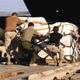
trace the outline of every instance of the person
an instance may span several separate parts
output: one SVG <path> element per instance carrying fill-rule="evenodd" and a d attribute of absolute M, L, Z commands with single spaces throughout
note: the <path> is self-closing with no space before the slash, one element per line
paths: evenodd
<path fill-rule="evenodd" d="M 29 58 L 28 56 L 29 62 L 30 67 L 32 65 L 36 65 L 35 60 L 36 62 L 36 56 L 37 56 L 33 50 L 34 50 L 33 46 L 34 48 L 34 43 L 33 38 L 36 36 L 40 37 L 42 35 L 38 33 L 34 28 L 34 24 L 31 22 L 28 23 L 28 28 L 27 28 L 23 31 L 22 40 L 22 45 L 24 49 L 27 49 L 28 54 Z"/>
<path fill-rule="evenodd" d="M 47 50 L 50 52 L 57 53 L 59 53 L 59 57 L 61 61 L 63 58 L 63 56 L 61 48 L 59 47 L 60 43 L 60 39 L 62 38 L 62 34 L 58 33 L 59 28 L 57 27 L 59 26 L 55 26 L 55 28 L 54 26 L 52 31 L 54 32 L 50 33 L 49 42 L 47 46 Z"/>
<path fill-rule="evenodd" d="M 8 16 L 5 21 L 6 21 L 5 26 L 5 45 L 7 57 L 7 63 L 5 64 L 11 64 L 10 50 L 10 46 L 12 41 L 16 36 L 17 34 L 16 29 L 17 25 L 19 25 L 23 23 L 27 22 L 27 20 L 23 20 L 19 19 L 16 12 L 14 12 L 10 15 L 12 16 Z"/>

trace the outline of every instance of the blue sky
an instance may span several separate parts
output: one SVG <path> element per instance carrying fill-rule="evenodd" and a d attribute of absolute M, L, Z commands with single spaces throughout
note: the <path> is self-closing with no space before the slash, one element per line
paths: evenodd
<path fill-rule="evenodd" d="M 26 6 L 23 1 L 24 0 L 0 0 L 0 11 L 5 12 L 13 12 L 24 11 L 28 11 L 27 7 Z"/>

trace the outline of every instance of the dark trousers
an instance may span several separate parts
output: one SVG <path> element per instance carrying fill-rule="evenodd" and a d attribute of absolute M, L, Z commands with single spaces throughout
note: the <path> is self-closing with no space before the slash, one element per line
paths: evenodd
<path fill-rule="evenodd" d="M 32 43 L 27 41 L 26 41 L 22 42 L 22 44 L 23 48 L 27 50 L 28 58 L 29 64 L 35 63 L 37 55 L 36 54 Z"/>

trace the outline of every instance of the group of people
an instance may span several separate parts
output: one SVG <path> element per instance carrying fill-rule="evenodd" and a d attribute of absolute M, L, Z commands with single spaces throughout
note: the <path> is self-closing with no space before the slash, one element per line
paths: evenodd
<path fill-rule="evenodd" d="M 25 22 L 28 23 L 28 28 L 27 28 L 23 31 L 22 38 L 22 44 L 23 48 L 27 49 L 27 51 L 29 52 L 30 58 L 29 56 L 30 60 L 30 64 L 31 64 L 35 63 L 36 57 L 35 58 L 36 53 L 35 55 L 33 48 L 34 48 L 33 42 L 32 44 L 33 37 L 37 36 L 40 37 L 43 35 L 41 34 L 39 34 L 34 28 L 34 23 L 30 22 L 29 21 L 29 24 L 27 20 L 20 20 L 18 17 L 16 12 L 15 12 L 11 14 L 12 15 L 6 18 L 5 34 L 5 44 L 7 59 L 7 63 L 5 64 L 11 64 L 10 47 L 12 41 L 16 36 L 17 34 L 16 29 L 17 25 L 19 25 L 25 23 Z M 50 33 L 49 41 L 47 46 L 47 50 L 50 52 L 55 53 L 59 53 L 59 56 L 62 61 L 64 57 L 63 56 L 62 49 L 59 47 L 60 43 L 60 39 L 61 39 L 63 35 L 59 33 L 58 34 L 59 27 L 57 26 L 55 26 L 52 31 L 52 33 Z"/>
<path fill-rule="evenodd" d="M 20 20 L 18 17 L 16 12 L 14 12 L 10 15 L 12 16 L 8 16 L 6 19 L 6 21 L 5 26 L 6 24 L 5 29 L 5 36 L 4 34 L 5 38 L 5 47 L 6 51 L 7 63 L 5 64 L 11 64 L 11 58 L 10 47 L 12 42 L 17 35 L 16 29 L 17 25 L 20 25 L 28 21 L 26 20 Z M 35 35 L 39 35 L 37 31 L 33 29 L 34 24 L 31 22 L 29 23 L 28 24 L 28 28 L 24 31 L 23 36 L 22 43 L 23 47 L 27 49 L 28 51 L 29 49 L 32 50 L 30 48 L 32 47 L 31 40 L 33 36 L 33 35 L 37 34 Z M 15 43 L 14 42 L 14 44 L 15 44 Z"/>

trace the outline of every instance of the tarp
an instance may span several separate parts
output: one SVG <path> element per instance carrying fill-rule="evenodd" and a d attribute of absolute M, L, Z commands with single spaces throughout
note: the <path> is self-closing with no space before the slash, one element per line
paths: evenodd
<path fill-rule="evenodd" d="M 24 23 L 24 24 L 21 25 L 22 29 L 24 29 L 28 27 L 28 24 L 29 22 L 33 22 L 35 26 L 34 25 L 34 29 L 38 31 L 39 33 L 44 35 L 48 33 L 49 31 L 47 22 L 45 18 L 43 17 L 19 17 L 20 19 L 25 20 L 27 19 L 28 21 L 28 23 Z"/>
<path fill-rule="evenodd" d="M 18 16 L 31 16 L 31 15 L 27 7 L 24 2 L 24 0 L 0 0 L 0 17 L 3 16 L 8 16 L 13 12 L 17 12 L 18 14 Z"/>

